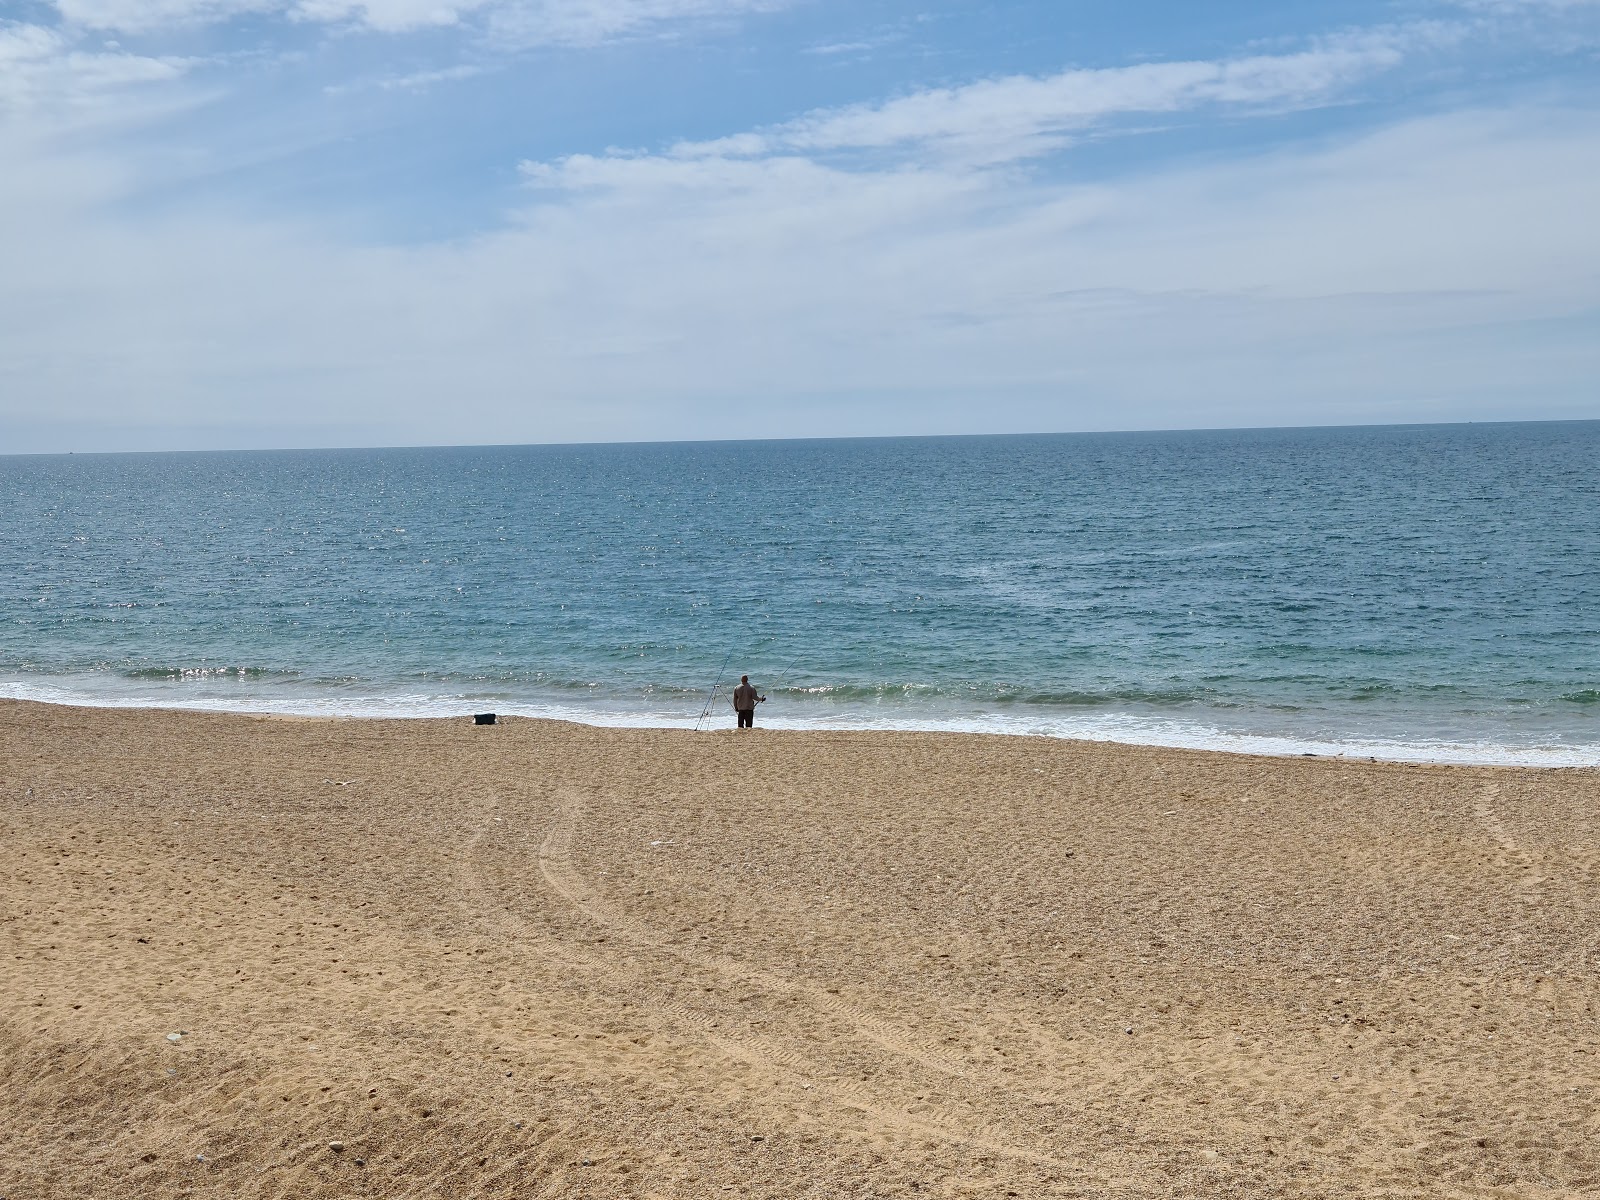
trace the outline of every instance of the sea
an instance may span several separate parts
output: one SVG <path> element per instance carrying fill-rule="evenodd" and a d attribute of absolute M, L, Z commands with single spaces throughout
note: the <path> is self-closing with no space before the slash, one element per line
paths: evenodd
<path fill-rule="evenodd" d="M 969 731 L 1274 753 L 1559 766 L 1600 765 L 1600 421 L 1092 434 L 641 444 L 0 456 L 0 696 L 73 704 L 384 717 L 458 716 L 485 711 L 613 725 L 727 729 L 731 686 L 746 672 L 765 695 L 758 727 Z"/>

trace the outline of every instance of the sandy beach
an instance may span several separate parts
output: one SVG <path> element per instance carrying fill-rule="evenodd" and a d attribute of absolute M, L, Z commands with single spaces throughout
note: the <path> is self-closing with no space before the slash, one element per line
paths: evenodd
<path fill-rule="evenodd" d="M 1568 1197 L 1600 1190 L 1600 771 L 1420 766 L 1320 758 L 1275 759 L 1040 739 L 933 734 L 616 730 L 543 722 L 321 720 L 58 707 L 0 702 L 0 1054 L 0 1194 L 8 1200 L 75 1197 L 1350 1196 Z"/>

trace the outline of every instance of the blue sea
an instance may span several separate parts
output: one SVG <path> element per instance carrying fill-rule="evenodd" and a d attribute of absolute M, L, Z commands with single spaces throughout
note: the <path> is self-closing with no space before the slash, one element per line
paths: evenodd
<path fill-rule="evenodd" d="M 769 698 L 757 717 L 764 726 L 986 731 L 1268 752 L 1560 765 L 1600 763 L 1600 422 L 1031 436 L 171 454 L 0 456 L 0 695 L 77 704 L 162 706 L 287 713 L 424 716 L 488 710 L 607 724 L 727 727 L 730 684 L 747 671 Z"/>

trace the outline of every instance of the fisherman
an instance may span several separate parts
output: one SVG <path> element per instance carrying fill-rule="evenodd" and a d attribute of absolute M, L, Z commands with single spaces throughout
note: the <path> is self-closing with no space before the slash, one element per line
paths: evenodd
<path fill-rule="evenodd" d="M 737 714 L 738 728 L 753 728 L 753 718 L 756 703 L 765 702 L 766 696 L 758 695 L 756 688 L 749 683 L 748 675 L 742 675 L 740 685 L 733 690 L 732 704 Z"/>

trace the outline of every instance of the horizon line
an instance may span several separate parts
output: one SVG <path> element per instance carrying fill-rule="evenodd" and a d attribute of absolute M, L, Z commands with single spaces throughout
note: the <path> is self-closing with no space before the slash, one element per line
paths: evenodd
<path fill-rule="evenodd" d="M 407 450 L 492 450 L 545 448 L 644 447 L 714 445 L 748 445 L 794 443 L 1024 438 L 1039 437 L 1107 437 L 1172 434 L 1235 433 L 1300 431 L 1469 427 L 1467 426 L 1600 424 L 1600 417 L 1434 421 L 1360 422 L 1330 424 L 1169 427 L 1158 428 L 1004 431 L 976 433 L 855 434 L 776 437 L 750 437 L 482 443 L 412 443 L 253 447 L 218 447 L 198 449 L 73 450 L 2 452 L 0 459 L 86 456 L 326 453 L 345 451 L 377 452 Z"/>

